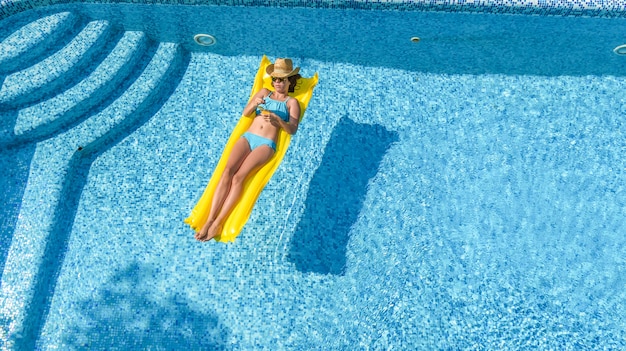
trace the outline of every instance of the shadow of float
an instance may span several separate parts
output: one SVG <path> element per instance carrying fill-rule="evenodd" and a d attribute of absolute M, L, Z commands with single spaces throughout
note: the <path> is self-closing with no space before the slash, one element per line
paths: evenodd
<path fill-rule="evenodd" d="M 343 275 L 346 263 L 346 249 L 352 227 L 361 211 L 366 194 L 369 181 L 377 174 L 380 162 L 391 145 L 398 140 L 397 132 L 391 132 L 379 125 L 358 124 L 344 116 L 339 122 L 326 146 L 322 163 L 314 175 L 310 185 L 305 204 L 305 211 L 302 218 L 298 224 L 290 244 L 289 258 L 300 272 Z"/>

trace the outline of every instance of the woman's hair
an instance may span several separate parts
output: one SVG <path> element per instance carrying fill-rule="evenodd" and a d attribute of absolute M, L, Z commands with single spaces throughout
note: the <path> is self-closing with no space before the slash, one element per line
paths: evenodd
<path fill-rule="evenodd" d="M 292 94 L 295 90 L 297 83 L 297 81 L 301 78 L 301 74 L 298 74 L 288 77 L 289 82 L 290 82 L 288 91 Z"/>

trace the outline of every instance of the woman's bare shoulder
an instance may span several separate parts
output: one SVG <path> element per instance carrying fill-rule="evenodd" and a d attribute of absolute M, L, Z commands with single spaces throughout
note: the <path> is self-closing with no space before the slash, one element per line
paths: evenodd
<path fill-rule="evenodd" d="M 293 97 L 291 97 L 287 102 L 288 105 L 298 105 L 299 107 L 299 100 L 297 98 Z"/>

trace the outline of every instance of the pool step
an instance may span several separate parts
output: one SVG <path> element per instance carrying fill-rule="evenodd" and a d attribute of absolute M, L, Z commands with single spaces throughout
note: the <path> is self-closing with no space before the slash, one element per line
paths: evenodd
<path fill-rule="evenodd" d="M 0 74 L 5 74 L 24 69 L 34 64 L 44 56 L 49 49 L 58 43 L 63 41 L 72 30 L 80 25 L 78 16 L 70 12 L 61 12 L 38 19 L 23 26 L 6 37 L 2 36 L 0 44 Z"/>
<path fill-rule="evenodd" d="M 136 31 L 129 31 L 124 33 L 118 43 L 108 55 L 89 76 L 68 90 L 52 98 L 20 110 L 17 115 L 14 131 L 16 141 L 23 142 L 40 140 L 59 132 L 77 122 L 91 110 L 123 86 L 124 81 L 131 79 L 132 73 L 140 68 L 140 62 L 151 45 L 145 33 Z"/>
<path fill-rule="evenodd" d="M 150 119 L 169 95 L 176 84 L 181 78 L 187 63 L 188 55 L 178 43 L 160 43 L 144 70 L 120 96 L 98 112 L 85 118 L 81 123 L 65 132 L 38 143 L 31 165 L 29 180 L 23 195 L 19 217 L 8 254 L 1 283 L 0 301 L 4 301 L 7 319 L 5 328 L 11 332 L 8 336 L 17 349 L 32 349 L 45 319 L 46 310 L 51 301 L 56 282 L 56 277 L 61 269 L 74 215 L 78 206 L 79 196 L 89 168 L 95 157 L 121 140 Z"/>
<path fill-rule="evenodd" d="M 89 118 L 79 125 L 66 133 L 67 134 L 54 139 L 67 139 L 69 150 L 82 146 L 84 153 L 100 144 L 102 138 L 107 136 L 116 128 L 122 126 L 130 127 L 136 119 L 158 99 L 163 95 L 159 92 L 163 86 L 171 83 L 169 77 L 181 66 L 183 51 L 180 45 L 172 43 L 160 43 L 154 55 L 140 76 L 126 89 L 122 95 L 96 115 Z"/>
<path fill-rule="evenodd" d="M 11 74 L 6 77 L 0 90 L 0 108 L 4 109 L 26 105 L 42 99 L 47 95 L 71 84 L 78 76 L 77 72 L 85 72 L 97 59 L 97 53 L 101 52 L 100 47 L 104 47 L 113 35 L 109 21 L 99 20 L 90 22 L 62 49 L 36 64 L 25 69 Z"/>

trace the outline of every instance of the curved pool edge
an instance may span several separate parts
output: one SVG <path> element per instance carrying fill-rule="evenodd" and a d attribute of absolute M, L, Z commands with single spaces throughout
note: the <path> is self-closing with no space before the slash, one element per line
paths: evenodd
<path fill-rule="evenodd" d="M 319 60 L 329 62 L 343 62 L 364 66 L 392 68 L 400 70 L 451 74 L 510 74 L 551 76 L 626 75 L 625 59 L 612 52 L 616 46 L 623 44 L 623 33 L 626 17 L 607 18 L 593 17 L 510 15 L 479 13 L 422 11 L 383 11 L 326 9 L 307 7 L 216 6 L 210 5 L 161 5 L 117 3 L 74 2 L 47 6 L 24 12 L 2 21 L 0 39 L 33 20 L 33 16 L 48 16 L 54 11 L 78 12 L 86 20 L 109 20 L 114 28 L 144 32 L 152 41 L 181 43 L 188 52 L 208 52 L 228 56 L 267 54 Z M 265 40 L 264 34 L 272 30 L 271 22 L 232 21 L 233 18 L 247 18 L 285 16 L 287 11 L 292 18 L 293 33 L 280 43 Z M 199 33 L 211 34 L 218 42 L 210 47 L 199 46 L 192 38 Z M 333 31 L 328 31 L 328 23 L 337 23 Z M 150 18 L 161 18 L 157 24 Z M 163 28 L 176 28 L 176 31 L 167 31 Z M 416 37 L 420 38 L 419 43 L 412 41 Z M 309 42 L 316 45 L 301 45 Z"/>
<path fill-rule="evenodd" d="M 359 1 L 351 0 L 338 0 L 304 1 L 282 0 L 278 1 L 266 0 L 186 0 L 182 1 L 170 0 L 137 1 L 127 0 L 115 1 L 45 0 L 6 0 L 0 4 L 0 20 L 21 12 L 57 4 L 86 3 L 117 4 L 123 3 L 134 4 L 193 5 L 240 6 L 253 6 L 279 8 L 284 7 L 294 7 L 323 9 L 328 8 L 341 9 L 380 10 L 413 11 L 428 11 L 474 13 L 511 14 L 553 16 L 578 17 L 622 18 L 626 17 L 626 1 L 620 0 L 608 2 L 596 0 L 583 3 L 572 1 L 566 1 L 550 0 L 546 1 L 532 0 L 523 0 L 519 1 L 503 0 L 470 1 L 456 0 L 433 1 L 427 0 L 400 0 L 384 2 L 363 0 Z"/>
<path fill-rule="evenodd" d="M 332 273 L 336 271 L 337 270 L 335 266 L 326 267 L 322 267 L 314 266 L 308 267 L 305 265 L 301 265 L 301 260 L 299 260 L 299 256 L 293 255 L 295 256 L 294 258 L 290 258 L 298 268 L 299 271 L 306 271 L 307 269 L 312 270 L 322 271 L 326 270 Z M 346 244 L 344 243 L 346 235 L 342 235 L 340 239 L 339 242 L 341 242 L 340 248 L 342 249 L 346 247 Z M 316 217 L 312 215 L 309 217 L 305 216 L 304 219 L 306 220 L 313 221 Z M 346 257 L 344 253 L 340 251 L 339 254 L 334 256 L 340 256 L 338 257 L 342 258 Z M 341 159 L 340 155 L 342 154 L 340 152 L 339 155 L 335 152 L 334 155 L 335 155 L 334 159 Z M 428 106 L 431 110 L 436 108 L 438 106 L 430 104 Z M 503 96 L 506 97 L 510 96 L 510 92 L 508 90 L 503 92 L 503 93 L 507 93 Z M 301 232 L 302 231 L 297 230 L 296 233 L 298 235 L 302 238 L 303 236 Z M 302 250 L 301 248 L 299 252 L 297 247 L 292 252 L 300 253 Z M 355 209 L 349 213 L 354 213 L 354 211 L 357 211 L 359 207 Z M 58 223 L 60 224 L 56 224 L 57 226 L 62 227 L 61 222 Z M 345 130 L 350 130 L 353 128 L 342 128 Z M 378 148 L 382 150 L 386 149 L 384 147 L 383 147 Z M 352 162 L 354 165 L 358 164 L 358 162 Z M 308 206 L 311 207 L 321 207 L 319 206 Z M 303 237 L 305 238 L 300 241 L 305 241 L 306 237 Z M 42 288 L 38 290 L 46 290 Z M 68 192 L 72 192 L 70 191 L 65 191 Z M 342 135 L 345 133 L 341 133 Z M 305 214 L 306 216 L 306 211 Z M 305 266 L 303 267 L 300 266 Z"/>

